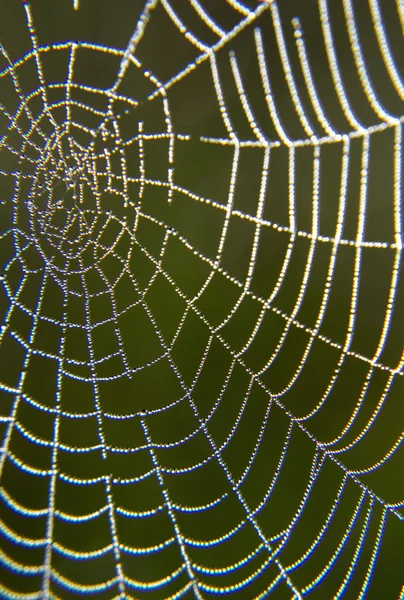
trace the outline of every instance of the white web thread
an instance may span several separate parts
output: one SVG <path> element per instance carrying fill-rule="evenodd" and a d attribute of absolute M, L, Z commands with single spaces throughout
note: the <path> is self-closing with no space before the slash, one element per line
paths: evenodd
<path fill-rule="evenodd" d="M 110 590 L 114 597 L 142 597 L 142 593 L 160 589 L 160 597 L 180 598 L 192 589 L 196 598 L 245 590 L 263 577 L 263 588 L 253 597 L 266 598 L 283 582 L 293 598 L 301 598 L 323 582 L 354 535 L 355 525 L 360 522 L 360 532 L 349 566 L 333 597 L 342 597 L 355 574 L 377 504 L 383 508 L 359 595 L 365 598 L 374 571 L 388 513 L 403 521 L 402 502 L 387 502 L 357 477 L 376 470 L 400 450 L 403 433 L 376 462 L 365 468 L 349 469 L 338 456 L 357 446 L 376 423 L 395 381 L 403 374 L 404 353 L 397 365 L 384 364 L 382 354 L 390 333 L 400 276 L 402 245 L 401 204 L 402 118 L 385 111 L 369 79 L 351 1 L 342 2 L 352 53 L 362 88 L 379 122 L 369 127 L 362 125 L 349 103 L 337 58 L 326 0 L 319 0 L 319 10 L 330 71 L 343 114 L 353 130 L 347 134 L 337 133 L 319 100 L 299 20 L 294 18 L 296 45 L 306 91 L 324 135 L 317 134 L 304 107 L 295 79 L 277 3 L 259 3 L 253 10 L 234 0 L 226 2 L 242 20 L 229 32 L 218 24 L 200 2 L 192 0 L 189 6 L 219 41 L 210 47 L 183 23 L 174 2 L 152 0 L 147 3 L 125 51 L 85 43 L 68 42 L 50 47 L 38 47 L 30 5 L 24 2 L 33 51 L 13 64 L 1 47 L 7 62 L 0 77 L 11 76 L 22 106 L 14 116 L 1 109 L 22 140 L 22 151 L 37 151 L 42 159 L 28 159 L 46 179 L 44 185 L 36 180 L 27 204 L 31 229 L 29 233 L 19 227 L 23 185 L 33 177 L 19 170 L 2 174 L 15 177 L 13 224 L 1 237 L 14 236 L 15 254 L 4 266 L 1 280 L 10 305 L 2 324 L 1 339 L 11 336 L 26 352 L 17 386 L 0 381 L 0 390 L 15 397 L 10 414 L 0 418 L 7 425 L 1 455 L 1 473 L 7 461 L 32 477 L 49 477 L 48 507 L 37 510 L 23 505 L 4 486 L 0 490 L 4 505 L 23 518 L 47 517 L 45 538 L 24 537 L 3 522 L 0 529 L 5 538 L 24 548 L 45 548 L 43 565 L 26 565 L 3 553 L 0 560 L 19 576 L 42 574 L 42 587 L 36 592 L 18 592 L 4 585 L 0 587 L 5 598 L 59 597 L 60 590 L 96 594 Z M 228 196 L 224 205 L 176 184 L 174 169 L 176 140 L 192 142 L 191 136 L 175 134 L 170 112 L 169 89 L 185 78 L 207 60 L 227 138 L 201 137 L 202 143 L 232 147 L 233 154 Z M 159 3 L 180 33 L 202 54 L 164 84 L 148 71 L 143 74 L 156 88 L 149 99 L 161 98 L 167 130 L 149 135 L 139 120 L 137 137 L 121 140 L 118 116 L 113 103 L 120 99 L 132 111 L 138 104 L 118 91 L 129 67 L 141 68 L 135 52 Z M 255 118 L 234 50 L 229 53 L 230 66 L 240 103 L 252 133 L 252 140 L 241 140 L 227 104 L 217 59 L 218 52 L 254 21 L 259 24 L 254 30 L 257 61 L 269 115 L 279 139 L 271 141 Z M 141 210 L 145 189 L 166 188 L 169 205 L 175 193 L 225 214 L 215 260 L 204 255 L 182 234 Z M 379 342 L 373 356 L 364 356 L 353 349 L 364 248 L 395 251 L 389 290 Z M 166 359 L 183 395 L 166 407 L 119 415 L 102 410 L 100 382 L 130 377 Z M 365 239 L 371 135 L 389 128 L 394 129 L 394 242 L 370 242 Z M 296 428 L 305 434 L 315 446 L 307 483 L 288 527 L 268 536 L 257 521 L 275 489 Z M 109 102 L 105 112 L 86 107 L 101 120 L 96 131 L 74 121 L 72 91 L 86 88 L 74 82 L 76 51 L 80 48 L 121 57 L 116 83 L 105 93 Z M 350 418 L 338 436 L 326 443 L 310 433 L 310 420 L 325 405 L 335 387 L 348 357 L 368 365 L 368 371 Z M 332 505 L 318 534 L 299 558 L 285 565 L 282 557 L 328 459 L 344 474 Z M 311 411 L 297 418 L 283 401 L 304 370 L 316 340 L 339 351 L 339 360 L 325 392 Z M 136 454 L 143 450 L 149 453 L 153 467 L 138 476 L 122 479 L 111 474 L 80 479 L 64 473 L 58 465 L 59 452 L 74 454 L 101 451 L 104 461 L 109 454 Z M 252 508 L 241 490 L 260 453 L 273 406 L 279 407 L 290 421 L 276 470 L 260 502 Z M 354 247 L 355 256 L 349 319 L 343 344 L 320 333 L 332 289 L 338 251 L 341 246 Z M 328 532 L 349 480 L 360 489 L 360 495 L 334 552 L 314 579 L 299 588 L 294 582 L 294 572 L 312 556 Z M 337 224 L 334 237 L 320 235 L 319 192 L 323 145 L 342 143 L 343 151 Z M 206 504 L 187 506 L 173 501 L 166 478 L 200 470 L 212 462 L 218 465 L 229 490 Z M 241 476 L 236 479 L 224 457 L 257 387 L 268 394 L 268 404 L 253 451 Z M 304 137 L 295 140 L 282 121 L 270 81 L 271 71 L 258 18 L 270 15 L 285 79 Z M 262 231 L 267 228 L 289 235 L 289 242 L 276 285 L 268 298 L 257 296 L 251 289 Z M 136 306 L 142 307 L 160 345 L 161 355 L 144 365 L 131 367 L 119 322 L 124 313 Z M 224 535 L 202 540 L 182 533 L 181 516 L 204 513 L 234 496 L 245 517 Z M 263 214 L 271 171 L 271 154 L 283 145 L 288 149 L 289 227 L 266 220 Z M 168 245 L 175 239 L 211 269 L 207 278 L 194 297 L 188 297 L 164 266 Z M 198 316 L 210 334 L 192 384 L 188 385 L 172 354 L 190 314 Z M 259 197 L 255 216 L 234 208 L 235 194 L 243 147 L 264 149 Z M 110 543 L 97 550 L 80 551 L 69 548 L 55 538 L 55 519 L 73 524 L 90 522 L 105 515 L 109 518 Z M 172 339 L 168 344 L 146 299 L 159 275 L 163 277 L 187 306 Z M 203 418 L 194 395 L 215 340 L 232 358 L 220 392 L 207 416 Z M 235 216 L 255 226 L 246 280 L 240 281 L 221 266 L 231 221 Z M 296 370 L 285 388 L 274 393 L 263 381 L 294 328 L 307 332 L 309 341 Z M 218 445 L 209 429 L 237 366 L 249 377 L 248 388 L 229 435 Z M 174 534 L 160 544 L 132 546 L 121 541 L 117 515 L 132 520 L 149 518 L 167 512 Z M 69 50 L 68 78 L 61 86 L 66 98 L 58 104 L 66 109 L 66 119 L 62 129 L 54 119 L 42 67 L 42 56 L 49 52 Z M 299 230 L 296 218 L 296 153 L 304 145 L 313 148 L 312 207 L 312 231 Z M 221 567 L 207 566 L 192 558 L 192 549 L 211 549 L 230 540 L 246 528 L 257 533 L 257 547 L 240 560 Z M 332 247 L 321 305 L 313 327 L 299 321 L 299 314 L 310 280 L 316 249 L 322 243 Z M 57 480 L 87 487 L 99 482 L 105 487 L 105 505 L 92 513 L 75 515 L 58 508 Z M 148 581 L 126 575 L 123 556 L 152 556 L 173 545 L 178 547 L 183 563 L 168 575 Z M 75 225 L 79 228 L 78 241 L 117 261 L 121 274 L 112 285 L 97 260 L 94 267 L 105 284 L 106 292 L 90 292 L 85 275 L 90 268 L 81 254 L 75 267 L 69 236 Z M 195 430 L 175 442 L 156 442 L 149 431 L 148 419 L 186 402 L 194 415 Z M 60 573 L 52 563 L 52 554 L 73 561 L 93 560 L 112 554 L 116 576 L 95 584 L 83 584 Z M 26 376 L 34 356 L 49 358 L 58 362 L 54 409 L 24 392 Z M 217 273 L 239 288 L 239 296 L 225 318 L 215 327 L 197 305 Z M 362 140 L 359 213 L 355 240 L 343 238 L 351 144 L 358 138 Z M 129 510 L 116 503 L 114 488 L 157 477 L 163 502 L 144 511 Z M 297 300 L 289 314 L 275 305 L 299 239 L 309 239 L 309 250 Z M 269 313 L 284 319 L 285 326 L 274 350 L 259 369 L 253 370 L 245 359 Z M 262 309 L 243 347 L 232 348 L 223 332 L 247 298 L 253 300 Z M 183 446 L 200 433 L 211 447 L 208 457 L 185 467 L 167 467 L 159 458 L 162 451 Z M 381 55 L 397 95 L 403 98 L 403 83 L 393 57 L 377 0 L 370 0 L 370 11 Z M 96 417 L 99 443 L 91 446 L 69 445 L 60 441 L 60 420 L 89 418 Z M 144 433 L 144 444 L 126 448 L 109 445 L 104 434 L 104 420 L 125 421 L 138 418 Z M 75 414 L 63 409 L 63 379 L 67 377 L 92 384 L 94 411 Z M 375 371 L 388 372 L 388 379 L 374 411 L 352 441 L 338 445 L 350 432 L 364 403 Z M 149 179 L 143 144 L 157 139 L 168 139 L 167 180 Z M 101 180 L 107 179 L 106 188 L 122 199 L 124 208 L 138 205 L 134 228 L 110 212 L 98 232 L 96 218 L 103 216 Z M 144 291 L 140 287 L 126 257 L 117 249 L 121 240 L 128 239 L 156 268 Z M 50 469 L 33 467 L 10 448 L 15 431 L 35 446 L 52 449 Z M 18 420 L 21 403 L 34 407 L 41 414 L 54 417 L 52 441 L 33 433 Z M 35 311 L 19 299 L 35 272 L 26 262 L 25 252 L 35 246 L 44 263 Z M 164 228 L 164 239 L 158 260 L 136 239 L 136 229 L 141 218 Z M 42 315 L 45 294 L 51 278 L 63 289 L 63 318 L 59 320 Z M 36 348 L 37 331 L 43 321 L 61 327 L 60 345 L 56 354 Z M 118 349 L 96 359 L 93 332 L 107 322 L 113 325 Z M 63 199 L 53 202 L 53 195 L 64 187 L 73 189 L 73 214 L 61 233 L 52 223 L 53 215 L 63 207 Z M 88 360 L 68 358 L 65 347 L 69 329 L 81 329 L 87 340 Z M 18 67 L 34 59 L 40 87 L 25 98 L 18 83 Z M 136 299 L 123 310 L 118 308 L 115 286 L 127 274 Z M 85 325 L 69 323 L 66 305 L 72 294 L 83 298 Z M 59 269 L 40 245 L 35 218 L 65 261 Z M 111 302 L 112 318 L 93 322 L 92 301 L 106 294 Z M 19 309 L 31 318 L 32 325 L 26 341 L 11 325 L 14 311 Z M 137 143 L 139 148 L 139 179 L 126 172 L 125 151 Z M 112 151 L 104 147 L 106 171 L 98 170 L 95 141 L 99 135 L 116 143 Z M 78 128 L 95 138 L 86 148 L 69 138 L 69 155 L 63 149 L 63 138 Z M 120 371 L 111 377 L 98 375 L 97 367 L 115 357 L 121 361 Z M 110 247 L 101 240 L 111 221 L 121 229 Z M 15 293 L 7 278 L 18 263 L 24 274 Z M 65 276 L 77 269 L 83 292 L 70 290 Z M 44 111 L 36 119 L 28 105 L 35 95 L 43 99 Z M 47 115 L 55 129 L 55 137 L 48 140 L 40 125 Z M 189 580 L 167 595 L 165 589 L 186 573 Z M 220 575 L 241 573 L 236 584 L 221 584 Z M 95 207 L 86 208 L 85 184 L 94 192 Z M 129 183 L 139 183 L 139 204 L 129 195 Z M 264 560 L 248 575 L 242 570 L 260 555 Z M 271 563 L 278 573 L 269 584 L 263 576 Z M 0 147 L 19 155 L 4 133 Z M 32 126 L 24 133 L 18 122 L 24 112 Z M 36 204 L 48 190 L 50 199 L 43 209 Z M 74 375 L 74 367 L 89 367 L 89 375 Z M 32 132 L 38 132 L 43 147 L 31 141 Z M 116 157 L 120 161 L 121 174 L 116 174 Z M 402 5 L 397 3 L 398 15 L 402 18 Z"/>

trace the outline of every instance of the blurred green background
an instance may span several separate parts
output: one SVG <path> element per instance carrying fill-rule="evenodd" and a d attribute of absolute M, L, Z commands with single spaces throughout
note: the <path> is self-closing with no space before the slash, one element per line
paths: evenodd
<path fill-rule="evenodd" d="M 276 37 L 276 11 L 252 0 L 243 4 L 262 11 L 213 53 L 225 105 L 239 142 L 256 140 L 242 107 L 229 60 L 233 51 L 255 119 L 271 146 L 261 228 L 256 228 L 265 147 L 211 143 L 208 138 L 227 139 L 209 59 L 197 60 L 200 52 L 171 21 L 163 3 L 157 3 L 134 55 L 139 65 L 129 67 L 117 88 L 120 98 L 108 103 L 123 56 L 109 49 L 125 50 L 144 7 L 143 0 L 81 0 L 76 12 L 70 0 L 34 0 L 30 2 L 41 70 L 36 61 L 22 1 L 12 0 L 3 6 L 0 41 L 8 56 L 0 56 L 0 172 L 0 250 L 2 285 L 0 308 L 4 329 L 0 347 L 0 387 L 5 447 L 11 452 L 2 465 L 2 490 L 22 506 L 44 512 L 34 517 L 13 510 L 2 496 L 3 597 L 22 597 L 29 593 L 69 598 L 79 595 L 52 579 L 48 589 L 41 573 L 21 573 L 12 564 L 50 565 L 65 578 L 87 587 L 119 577 L 118 563 L 130 579 L 146 582 L 159 581 L 184 564 L 184 551 L 196 568 L 195 579 L 220 589 L 248 579 L 233 595 L 244 600 L 260 597 L 280 571 L 274 562 L 265 568 L 266 548 L 224 575 L 205 572 L 240 562 L 260 546 L 259 529 L 274 547 L 286 540 L 278 558 L 285 568 L 309 550 L 331 511 L 347 471 L 367 469 L 385 457 L 403 431 L 403 277 L 398 272 L 392 314 L 384 347 L 372 365 L 383 332 L 396 256 L 401 190 L 397 191 L 401 156 L 394 145 L 402 125 L 382 127 L 363 90 L 353 56 L 342 1 L 328 2 L 335 50 L 348 99 L 366 134 L 350 137 L 346 202 L 342 232 L 324 318 L 318 321 L 338 224 L 344 140 L 321 144 L 319 158 L 318 231 L 315 235 L 313 179 L 315 159 L 313 142 L 295 148 L 295 217 L 298 236 L 291 235 L 290 150 L 281 142 L 266 104 L 253 30 L 260 27 L 274 101 L 285 130 L 292 140 L 307 140 L 290 95 Z M 403 503 L 403 452 L 399 444 L 393 456 L 374 471 L 348 478 L 321 543 L 290 576 L 297 589 L 304 590 L 333 559 L 334 564 L 308 595 L 323 600 L 336 597 L 346 575 L 349 581 L 339 597 L 358 599 L 376 546 L 385 503 Z M 319 139 L 325 135 L 314 114 L 296 48 L 292 19 L 299 19 L 316 90 L 328 119 L 337 133 L 348 134 L 353 130 L 340 106 L 328 64 L 317 1 L 287 0 L 276 2 L 292 71 L 305 113 Z M 374 573 L 365 598 L 398 600 L 403 583 L 403 511 L 399 504 L 396 515 L 387 513 Z M 402 119 L 403 102 L 390 79 L 380 52 L 368 2 L 353 1 L 361 52 L 377 98 L 391 116 Z M 382 0 L 382 21 L 398 73 L 404 70 L 399 2 Z M 187 0 L 169 3 L 189 31 L 210 47 L 218 40 Z M 190 579 L 185 568 L 179 576 L 149 590 L 126 586 L 127 598 L 172 598 Z M 244 18 L 225 0 L 203 0 L 204 9 L 228 32 Z M 355 442 L 384 397 L 382 409 L 367 434 L 346 451 L 325 458 L 321 446 L 339 436 L 360 404 L 353 423 L 333 451 Z M 186 541 L 183 549 L 177 539 L 159 552 L 135 555 L 124 548 L 156 546 L 173 537 L 176 526 Z M 113 526 L 120 545 L 85 561 L 64 556 L 59 546 L 78 552 L 102 550 L 113 542 Z M 361 186 L 367 175 L 363 243 L 360 252 L 357 247 Z M 360 265 L 352 340 L 342 361 L 355 293 L 355 263 Z M 50 558 L 48 545 L 27 548 L 19 538 L 41 539 L 51 535 L 56 544 Z M 334 557 L 363 492 L 367 490 L 349 538 Z M 108 507 L 97 517 L 87 522 L 66 522 L 61 514 L 83 515 Z M 71 214 L 77 218 L 62 247 L 54 242 Z M 292 598 L 291 588 L 280 579 L 270 598 Z M 337 369 L 337 378 L 319 412 L 306 419 L 324 395 Z M 121 590 L 116 586 L 95 593 L 96 598 L 114 598 Z M 173 142 L 173 193 L 169 200 L 170 138 Z M 46 155 L 46 143 L 57 132 L 60 142 Z M 183 508 L 210 504 L 220 497 L 222 501 L 196 513 Z M 362 160 L 369 140 L 369 164 L 364 175 Z M 10 60 L 20 86 L 19 94 L 8 67 Z M 29 129 L 37 118 L 44 137 Z M 172 81 L 175 76 L 196 60 L 196 67 Z M 226 222 L 226 209 L 233 190 L 232 213 Z M 60 445 L 55 457 L 51 450 L 56 434 Z M 171 81 L 163 95 L 152 92 Z M 71 181 L 66 174 L 70 166 L 77 170 Z M 152 511 L 129 519 L 128 512 Z M 258 512 L 247 519 L 245 505 Z M 23 97 L 29 109 L 17 112 Z M 271 356 L 278 350 L 275 360 L 261 373 Z M 54 515 L 45 512 L 52 497 Z M 69 107 L 72 125 L 65 129 Z M 228 540 L 212 543 L 230 531 Z M 191 587 L 183 597 L 195 598 Z M 201 589 L 203 599 L 214 593 Z"/>

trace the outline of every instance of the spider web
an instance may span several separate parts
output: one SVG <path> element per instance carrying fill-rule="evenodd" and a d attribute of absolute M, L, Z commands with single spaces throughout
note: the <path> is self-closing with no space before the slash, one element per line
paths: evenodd
<path fill-rule="evenodd" d="M 403 317 L 401 177 L 404 83 L 400 74 L 404 12 L 402 1 L 300 3 L 190 0 L 99 3 L 88 1 L 61 2 L 56 15 L 50 4 L 15 0 L 5 9 L 0 38 L 1 308 L 0 384 L 3 436 L 1 463 L 2 598 L 68 598 L 87 593 L 100 598 L 203 598 L 226 594 L 241 598 L 381 598 L 399 598 L 402 584 L 399 553 L 403 542 L 402 429 Z"/>

